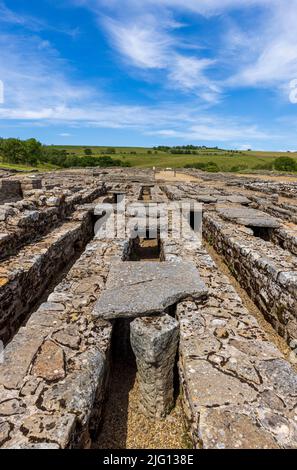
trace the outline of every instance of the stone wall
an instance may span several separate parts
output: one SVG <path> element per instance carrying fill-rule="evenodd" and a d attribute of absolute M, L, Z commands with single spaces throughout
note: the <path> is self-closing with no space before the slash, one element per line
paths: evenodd
<path fill-rule="evenodd" d="M 95 318 L 91 315 L 93 306 L 104 286 L 109 270 L 110 261 L 116 256 L 121 256 L 124 248 L 122 243 L 94 239 L 60 284 L 36 312 L 32 314 L 26 326 L 22 327 L 5 350 L 3 363 L 0 367 L 0 383 L 1 395 L 0 410 L 1 446 L 5 448 L 65 448 L 88 447 L 99 427 L 109 368 L 109 360 L 112 326 L 110 322 Z"/>
<path fill-rule="evenodd" d="M 111 263 L 116 259 L 121 259 L 127 255 L 128 243 L 120 239 L 109 240 L 93 238 L 79 258 L 55 289 L 19 330 L 4 350 L 4 362 L 0 366 L 0 448 L 89 448 L 99 429 L 110 366 L 110 349 L 113 326 L 112 322 L 93 317 L 94 305 L 105 286 Z M 78 215 L 83 221 L 86 211 L 82 208 Z"/>
<path fill-rule="evenodd" d="M 206 212 L 203 217 L 203 235 L 225 259 L 227 264 L 242 286 L 263 313 L 266 319 L 272 324 L 279 334 L 285 338 L 289 345 L 292 340 L 297 340 L 297 260 L 287 252 L 270 243 L 247 234 L 237 226 L 224 221 L 214 213 Z"/>
<path fill-rule="evenodd" d="M 5 343 L 9 340 L 17 329 L 24 318 L 37 301 L 51 281 L 71 260 L 75 255 L 87 242 L 91 238 L 93 228 L 91 218 L 91 214 L 87 212 L 76 215 L 82 220 L 75 220 L 75 216 L 72 222 L 68 222 L 59 227 L 38 242 L 27 246 L 21 250 L 15 257 L 11 257 L 2 263 L 0 269 L 0 339 Z"/>
<path fill-rule="evenodd" d="M 12 205 L 6 206 L 2 206 L 3 218 L 1 223 L 1 207 L 0 210 L 0 260 L 16 253 L 19 248 L 26 243 L 30 243 L 47 233 L 72 214 L 78 204 L 88 204 L 107 192 L 104 184 L 99 184 L 97 187 L 81 191 L 73 195 L 55 194 L 34 192 L 31 199 L 24 200 Z"/>
<path fill-rule="evenodd" d="M 284 358 L 282 354 L 260 327 L 257 321 L 244 306 L 241 299 L 226 277 L 219 270 L 198 239 L 194 237 L 193 233 L 188 227 L 188 234 L 179 241 L 164 241 L 164 251 L 167 259 L 193 261 L 208 289 L 208 297 L 201 301 L 188 300 L 177 304 L 177 317 L 180 327 L 179 362 L 180 383 L 185 414 L 195 448 L 211 449 L 244 448 L 297 448 L 297 428 L 294 409 L 296 409 L 297 375 L 296 370 Z"/>

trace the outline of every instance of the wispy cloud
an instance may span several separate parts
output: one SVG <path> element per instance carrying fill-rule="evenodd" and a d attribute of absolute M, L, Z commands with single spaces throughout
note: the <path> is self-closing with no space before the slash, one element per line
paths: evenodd
<path fill-rule="evenodd" d="M 59 137 L 70 137 L 72 128 L 124 129 L 133 130 L 142 135 L 150 135 L 165 141 L 206 142 L 222 142 L 229 145 L 240 142 L 269 142 L 282 137 L 276 122 L 266 126 L 256 119 L 233 116 L 231 111 L 215 112 L 215 105 L 221 102 L 230 91 L 242 87 L 284 87 L 289 78 L 297 78 L 297 35 L 294 23 L 294 14 L 297 10 L 297 0 L 289 0 L 283 9 L 279 0 L 206 0 L 81 0 L 70 0 L 92 10 L 96 23 L 105 34 L 112 51 L 111 58 L 129 76 L 157 82 L 152 92 L 159 95 L 143 101 L 153 103 L 134 106 L 126 103 L 136 102 L 111 94 L 107 96 L 102 91 L 74 78 L 76 72 L 53 45 L 38 29 L 39 20 L 33 21 L 31 17 L 21 17 L 6 8 L 4 2 L 0 0 L 1 22 L 24 26 L 21 34 L 13 32 L 0 33 L 0 79 L 5 83 L 5 103 L 0 106 L 0 119 L 8 125 L 15 120 L 19 126 L 61 126 Z M 184 18 L 179 22 L 179 12 L 194 12 L 190 16 L 207 22 L 212 16 L 221 26 L 211 34 L 213 43 L 208 45 L 198 27 L 194 34 L 187 34 L 189 26 Z M 227 15 L 221 13 L 254 6 L 261 7 L 261 11 L 255 24 L 248 28 Z M 223 67 L 227 76 L 221 76 Z M 225 28 L 222 35 L 222 24 Z"/>
<path fill-rule="evenodd" d="M 97 17 L 99 24 L 105 27 L 112 45 L 129 64 L 140 69 L 159 69 L 165 71 L 165 78 L 161 74 L 159 80 L 166 87 L 172 87 L 186 93 L 192 93 L 204 100 L 214 103 L 220 101 L 220 93 L 226 88 L 264 86 L 271 88 L 276 84 L 281 88 L 287 85 L 289 79 L 297 77 L 297 31 L 295 25 L 297 6 L 297 0 L 287 0 L 285 7 L 283 0 L 145 0 L 76 0 L 82 5 L 89 6 Z M 220 17 L 220 21 L 225 21 L 224 38 L 221 31 L 212 32 L 217 36 L 217 48 L 211 52 L 215 54 L 210 58 L 207 51 L 197 48 L 197 43 L 186 41 L 180 31 L 176 34 L 176 29 L 187 28 L 186 24 L 181 25 L 174 19 L 179 12 L 192 12 L 208 19 L 215 16 L 236 11 L 250 11 L 254 8 L 258 8 L 256 20 L 246 29 L 238 23 L 234 28 L 227 18 Z M 225 67 L 230 76 L 222 78 L 218 70 Z M 188 46 L 187 50 L 179 51 L 178 47 L 187 42 Z M 210 74 L 213 64 L 217 64 L 217 70 Z M 197 55 L 192 55 L 196 47 Z"/>
<path fill-rule="evenodd" d="M 286 90 L 286 101 L 289 94 L 288 90 L 290 81 L 297 77 L 297 31 L 295 25 L 295 21 L 297 9 L 297 0 L 290 0 L 285 3 L 279 0 L 275 0 L 268 3 L 255 22 L 254 27 L 250 30 L 244 28 L 239 25 L 229 28 L 227 36 L 228 40 L 225 55 L 230 60 L 230 64 L 234 66 L 234 73 L 230 75 L 225 84 L 228 88 L 245 87 L 263 87 L 270 90 Z M 230 50 L 234 51 L 234 57 L 229 56 Z M 241 57 L 240 61 L 237 57 Z"/>
<path fill-rule="evenodd" d="M 210 142 L 234 142 L 238 139 L 242 138 L 256 140 L 265 140 L 273 138 L 277 138 L 277 136 L 272 137 L 271 132 L 261 130 L 255 125 L 249 123 L 239 124 L 237 120 L 228 118 L 224 119 L 212 115 L 208 116 L 197 116 L 195 124 L 191 124 L 184 127 L 182 126 L 178 129 L 163 129 L 151 132 L 151 134 L 160 136 L 165 138 L 170 137 L 184 140 L 190 142 L 195 141 Z"/>
<path fill-rule="evenodd" d="M 52 31 L 64 34 L 72 38 L 76 38 L 79 34 L 80 30 L 77 26 L 73 27 L 60 25 L 57 21 L 53 24 L 51 24 L 47 21 L 42 18 L 31 16 L 33 15 L 21 14 L 17 13 L 11 9 L 5 4 L 4 0 L 0 0 L 0 24 L 4 24 L 17 26 L 22 27 L 33 32 L 37 33 L 45 30 Z"/>
<path fill-rule="evenodd" d="M 143 18 L 136 23 L 134 21 L 125 23 L 108 18 L 105 18 L 103 22 L 109 34 L 111 42 L 118 51 L 134 65 L 141 68 L 165 68 L 168 66 L 170 51 L 174 41 L 170 36 L 162 32 L 156 30 L 156 25 L 150 24 Z"/>
<path fill-rule="evenodd" d="M 128 0 L 129 6 L 126 14 L 115 15 L 116 19 L 102 14 L 101 8 L 97 13 L 99 22 L 105 29 L 111 44 L 126 62 L 129 67 L 133 66 L 142 70 L 152 71 L 157 69 L 163 72 L 160 76 L 160 80 L 164 87 L 177 89 L 184 93 L 192 93 L 203 100 L 209 102 L 217 101 L 220 93 L 220 89 L 217 84 L 207 77 L 207 69 L 213 65 L 214 61 L 198 55 L 201 50 L 200 44 L 190 43 L 181 33 L 178 37 L 174 34 L 187 26 L 176 21 L 170 12 L 161 8 L 159 12 L 145 8 L 145 4 L 140 5 Z M 116 5 L 116 1 L 108 6 Z M 185 50 L 192 52 L 190 56 Z M 94 8 L 94 2 L 91 2 L 92 8 Z M 197 55 L 193 56 L 194 49 Z"/>
<path fill-rule="evenodd" d="M 27 35 L 0 34 L 0 48 L 1 52 L 0 73 L 0 78 L 3 82 L 5 87 L 5 106 L 13 110 L 21 108 L 28 110 L 36 108 L 59 107 L 72 103 L 80 102 L 91 96 L 94 92 L 90 87 L 75 83 L 74 80 L 68 79 L 71 74 L 71 70 L 66 61 L 62 59 L 57 51 L 49 42 L 44 40 L 37 36 Z"/>

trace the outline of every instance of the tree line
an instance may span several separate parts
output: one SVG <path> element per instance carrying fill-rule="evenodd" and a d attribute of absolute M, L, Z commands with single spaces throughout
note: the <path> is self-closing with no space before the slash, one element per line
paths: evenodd
<path fill-rule="evenodd" d="M 45 146 L 40 142 L 33 138 L 27 140 L 23 140 L 15 138 L 7 138 L 9 139 L 0 138 L 0 156 L 3 162 L 6 162 L 12 164 L 18 164 L 35 166 L 39 164 L 50 164 L 61 168 L 84 167 L 99 167 L 122 166 L 130 166 L 129 162 L 123 162 L 118 159 L 114 159 L 107 155 L 99 157 L 92 156 L 90 152 L 85 152 L 84 156 L 69 155 L 65 149 L 60 149 L 50 146 Z"/>

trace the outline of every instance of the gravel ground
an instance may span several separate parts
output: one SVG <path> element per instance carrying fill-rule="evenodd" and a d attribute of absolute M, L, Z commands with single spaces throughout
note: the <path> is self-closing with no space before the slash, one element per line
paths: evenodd
<path fill-rule="evenodd" d="M 114 364 L 110 379 L 110 386 L 108 400 L 105 406 L 102 429 L 97 441 L 93 444 L 93 448 L 110 449 L 184 449 L 190 447 L 188 435 L 186 434 L 183 422 L 183 415 L 180 402 L 180 397 L 177 398 L 175 407 L 167 418 L 160 420 L 150 420 L 138 411 L 139 393 L 136 377 L 136 368 L 133 361 L 125 361 L 118 359 Z"/>

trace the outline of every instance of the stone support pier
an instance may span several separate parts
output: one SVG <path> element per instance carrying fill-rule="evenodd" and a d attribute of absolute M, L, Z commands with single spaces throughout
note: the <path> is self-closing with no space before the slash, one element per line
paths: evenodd
<path fill-rule="evenodd" d="M 136 318 L 131 324 L 131 346 L 136 357 L 140 395 L 139 406 L 142 412 L 150 418 L 158 418 L 165 417 L 170 411 L 174 404 L 174 391 L 173 384 L 174 366 L 179 337 L 179 324 L 175 319 L 168 315 L 163 316 Z"/>

